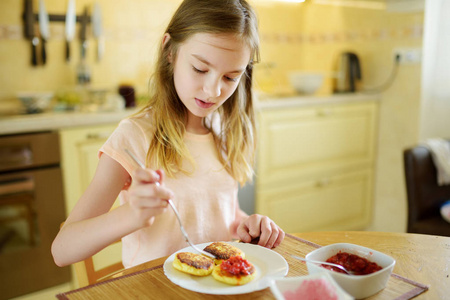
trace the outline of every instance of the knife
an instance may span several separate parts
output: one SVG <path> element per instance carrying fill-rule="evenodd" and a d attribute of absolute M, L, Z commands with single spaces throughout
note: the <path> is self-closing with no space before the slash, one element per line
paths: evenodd
<path fill-rule="evenodd" d="M 42 57 L 42 64 L 45 64 L 46 62 L 47 57 L 46 52 L 46 47 L 45 45 L 50 35 L 49 30 L 49 17 L 46 11 L 44 0 L 40 0 L 39 3 L 39 26 L 41 35 L 42 47 L 41 53 Z"/>
<path fill-rule="evenodd" d="M 66 61 L 69 62 L 70 60 L 70 43 L 72 40 L 74 36 L 75 32 L 76 19 L 75 4 L 75 0 L 69 0 L 66 15 L 65 24 L 66 46 Z"/>
<path fill-rule="evenodd" d="M 94 5 L 92 20 L 94 38 L 95 37 L 97 41 L 97 60 L 99 61 L 102 59 L 104 51 L 104 41 L 102 23 L 102 18 L 100 5 L 97 1 Z"/>
<path fill-rule="evenodd" d="M 88 19 L 88 11 L 87 7 L 85 7 L 84 12 L 82 16 L 81 23 L 80 37 L 81 45 L 81 58 L 84 59 L 86 55 L 87 45 L 87 38 L 86 38 Z"/>
<path fill-rule="evenodd" d="M 33 5 L 32 0 L 25 0 L 25 21 L 26 19 L 25 33 L 26 37 L 30 39 L 31 41 L 31 49 L 32 57 L 31 62 L 33 66 L 37 66 L 38 65 L 37 58 L 37 47 L 39 43 L 39 38 L 35 35 L 34 24 L 35 19 L 34 18 Z"/>

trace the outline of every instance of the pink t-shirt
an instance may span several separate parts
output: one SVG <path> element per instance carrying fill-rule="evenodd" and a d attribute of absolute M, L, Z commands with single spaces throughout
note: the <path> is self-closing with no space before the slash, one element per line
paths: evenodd
<path fill-rule="evenodd" d="M 222 166 L 218 159 L 218 154 L 214 142 L 212 134 L 202 135 L 197 135 L 186 132 L 184 140 L 196 163 L 196 167 L 192 175 L 186 175 L 180 172 L 173 178 L 166 176 L 164 184 L 173 191 L 175 196 L 172 200 L 177 208 L 184 226 L 192 242 L 196 244 L 217 241 L 227 241 L 232 238 L 230 230 L 236 217 L 239 206 L 237 196 L 238 184 Z M 122 240 L 123 244 L 122 257 L 124 266 L 128 267 L 171 254 L 178 250 L 188 246 L 182 235 L 174 212 L 169 208 L 166 212 L 156 217 L 152 225 L 125 236 Z M 99 155 L 105 153 L 117 161 L 127 170 L 130 175 L 137 166 L 123 149 L 128 149 L 144 162 L 153 132 L 151 120 L 148 116 L 130 117 L 122 121 L 100 150 Z M 128 202 L 128 183 L 119 194 L 120 204 Z"/>

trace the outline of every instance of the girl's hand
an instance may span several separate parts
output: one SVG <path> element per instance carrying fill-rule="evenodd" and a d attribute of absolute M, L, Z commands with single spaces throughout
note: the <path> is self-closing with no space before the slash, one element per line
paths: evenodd
<path fill-rule="evenodd" d="M 253 214 L 240 223 L 237 229 L 237 233 L 239 237 L 243 242 L 250 243 L 254 239 L 259 238 L 258 245 L 271 249 L 280 245 L 285 235 L 284 231 L 279 227 L 268 217 L 257 214 Z"/>
<path fill-rule="evenodd" d="M 129 204 L 133 211 L 137 221 L 142 226 L 148 226 L 152 224 L 155 216 L 165 212 L 169 202 L 167 200 L 173 198 L 173 193 L 162 185 L 164 174 L 162 170 L 155 171 L 148 169 L 144 169 L 138 168 L 133 173 L 133 181 L 130 187 L 129 192 L 130 199 Z"/>

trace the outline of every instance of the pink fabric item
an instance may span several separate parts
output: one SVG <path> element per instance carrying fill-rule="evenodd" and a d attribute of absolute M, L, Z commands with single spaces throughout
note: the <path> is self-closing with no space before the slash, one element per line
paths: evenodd
<path fill-rule="evenodd" d="M 284 294 L 285 300 L 295 300 L 299 299 L 306 300 L 338 300 L 338 296 L 334 287 L 330 284 L 324 279 L 320 278 L 321 279 L 309 279 L 302 281 L 299 287 L 292 291 L 286 291 Z"/>
<path fill-rule="evenodd" d="M 232 238 L 230 230 L 235 219 L 239 206 L 237 197 L 238 183 L 224 170 L 219 161 L 212 134 L 204 135 L 198 135 L 186 133 L 184 139 L 187 146 L 197 165 L 192 175 L 177 174 L 175 178 L 170 178 L 166 176 L 164 184 L 174 192 L 175 196 L 172 200 L 179 211 L 183 224 L 190 238 L 195 244 L 216 241 L 228 241 Z M 176 216 L 172 210 L 168 209 L 166 213 L 157 216 L 152 226 L 137 231 L 126 236 L 122 239 L 123 245 L 122 256 L 124 267 L 130 267 L 151 260 L 171 254 L 178 250 L 188 246 L 182 236 Z M 105 153 L 117 161 L 127 170 L 130 175 L 137 166 L 124 151 L 125 148 L 130 150 L 144 163 L 153 130 L 150 118 L 146 115 L 126 119 L 122 121 L 104 145 L 100 149 L 99 156 Z M 119 196 L 121 205 L 128 201 L 128 186 L 124 186 Z M 185 161 L 185 165 L 189 162 Z"/>
<path fill-rule="evenodd" d="M 441 206 L 440 211 L 441 215 L 444 219 L 445 220 L 450 223 L 450 201 L 447 201 Z"/>

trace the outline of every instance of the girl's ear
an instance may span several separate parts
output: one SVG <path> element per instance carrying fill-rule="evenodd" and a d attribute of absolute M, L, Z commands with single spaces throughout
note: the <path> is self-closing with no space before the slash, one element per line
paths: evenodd
<path fill-rule="evenodd" d="M 163 37 L 162 44 L 162 48 L 165 48 L 170 39 L 171 38 L 169 33 L 165 33 Z M 169 48 L 169 53 L 167 58 L 170 63 L 172 63 L 172 53 Z"/>

